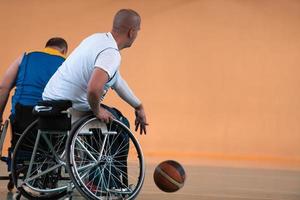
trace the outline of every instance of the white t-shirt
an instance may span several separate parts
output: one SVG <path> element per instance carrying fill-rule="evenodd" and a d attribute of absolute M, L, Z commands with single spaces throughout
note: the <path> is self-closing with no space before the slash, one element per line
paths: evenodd
<path fill-rule="evenodd" d="M 71 100 L 74 108 L 80 111 L 85 111 L 90 110 L 87 97 L 87 87 L 93 71 L 96 66 L 107 72 L 110 80 L 104 85 L 105 94 L 111 86 L 112 87 L 119 77 L 120 77 L 119 68 L 121 61 L 121 56 L 119 52 L 117 44 L 111 33 L 96 33 L 83 40 L 80 44 L 70 55 L 51 78 L 45 88 L 43 94 L 43 100 Z"/>

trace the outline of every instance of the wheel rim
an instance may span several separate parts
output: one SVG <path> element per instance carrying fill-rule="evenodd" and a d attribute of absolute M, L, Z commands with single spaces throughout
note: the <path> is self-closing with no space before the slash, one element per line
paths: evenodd
<path fill-rule="evenodd" d="M 59 134 L 48 134 L 44 133 L 40 134 L 40 140 L 37 146 L 36 154 L 33 161 L 31 165 L 33 167 L 29 173 L 29 165 L 37 136 L 38 135 L 36 127 L 36 123 L 32 128 L 24 132 L 18 143 L 15 148 L 13 158 L 14 172 L 15 176 L 19 175 L 23 178 L 16 181 L 17 185 L 16 186 L 24 192 L 33 197 L 54 196 L 58 195 L 66 191 L 68 186 L 69 180 L 68 175 L 64 172 L 67 170 L 64 170 L 65 164 L 63 161 L 65 153 L 65 144 L 67 135 Z M 49 147 L 48 143 L 53 143 L 53 145 Z M 55 151 L 58 153 L 49 153 Z"/>
<path fill-rule="evenodd" d="M 116 120 L 107 125 L 95 118 L 91 118 L 79 127 L 72 138 L 70 156 L 71 172 L 83 192 L 90 197 L 96 199 L 104 199 L 123 196 L 129 199 L 137 195 L 141 188 L 144 178 L 144 165 L 143 156 L 139 145 L 128 128 Z M 128 151 L 127 164 L 128 168 L 126 173 L 125 164 L 126 166 L 126 157 L 125 155 Z"/>

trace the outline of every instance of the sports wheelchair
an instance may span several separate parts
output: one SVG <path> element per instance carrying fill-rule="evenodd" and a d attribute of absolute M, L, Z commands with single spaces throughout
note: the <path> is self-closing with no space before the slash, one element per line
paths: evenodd
<path fill-rule="evenodd" d="M 33 113 L 38 116 L 38 119 L 28 126 L 18 141 L 14 149 L 12 160 L 12 178 L 15 185 L 19 192 L 17 199 L 23 196 L 29 199 L 58 199 L 64 197 L 71 199 L 75 188 L 79 191 L 81 195 L 87 199 L 103 200 L 106 199 L 135 199 L 143 185 L 145 173 L 145 168 L 144 159 L 140 145 L 128 127 L 124 124 L 122 116 L 106 124 L 102 122 L 91 114 L 83 117 L 71 125 L 71 113 L 67 110 L 72 106 L 71 101 L 61 100 L 59 101 L 42 101 L 34 108 Z"/>

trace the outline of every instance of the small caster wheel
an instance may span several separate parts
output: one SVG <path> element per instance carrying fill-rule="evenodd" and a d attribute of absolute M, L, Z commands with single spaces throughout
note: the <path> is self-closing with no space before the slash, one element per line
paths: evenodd
<path fill-rule="evenodd" d="M 8 184 L 7 185 L 7 189 L 11 192 L 14 188 L 14 184 L 12 180 L 9 180 Z"/>
<path fill-rule="evenodd" d="M 17 192 L 13 195 L 13 200 L 20 200 L 21 198 L 21 193 Z"/>

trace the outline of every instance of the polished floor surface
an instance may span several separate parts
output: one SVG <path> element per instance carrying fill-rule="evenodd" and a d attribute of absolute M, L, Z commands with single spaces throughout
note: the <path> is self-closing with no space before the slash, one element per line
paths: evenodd
<path fill-rule="evenodd" d="M 283 170 L 269 169 L 247 168 L 213 166 L 202 166 L 186 165 L 185 168 L 187 176 L 185 185 L 182 189 L 175 193 L 165 193 L 160 191 L 154 184 L 152 176 L 154 169 L 154 165 L 148 165 L 147 168 L 145 183 L 141 192 L 137 199 L 142 200 L 214 200 L 300 200 L 300 170 Z M 0 200 L 13 199 L 13 193 L 8 193 L 6 187 L 7 181 L 3 180 L 0 183 Z M 83 198 L 75 191 L 73 200 L 82 200 Z M 5 166 L 2 162 L 0 165 L 1 175 L 5 175 Z"/>

